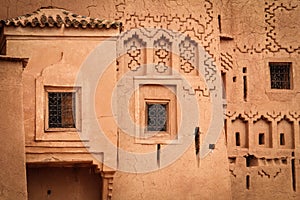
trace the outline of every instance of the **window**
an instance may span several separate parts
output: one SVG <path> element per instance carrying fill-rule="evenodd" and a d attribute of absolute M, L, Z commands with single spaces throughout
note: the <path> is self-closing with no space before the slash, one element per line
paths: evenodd
<path fill-rule="evenodd" d="M 49 128 L 75 128 L 76 120 L 76 114 L 75 116 L 76 110 L 76 104 L 75 95 L 77 95 L 73 92 L 49 92 L 48 95 L 48 115 L 49 113 L 48 120 Z"/>
<path fill-rule="evenodd" d="M 264 133 L 259 133 L 259 145 L 264 145 L 265 143 L 265 137 Z"/>
<path fill-rule="evenodd" d="M 240 133 L 238 132 L 235 133 L 236 141 L 236 146 L 240 146 Z"/>
<path fill-rule="evenodd" d="M 272 89 L 291 89 L 291 80 L 290 82 L 291 74 L 291 63 L 289 62 L 273 62 L 269 63 L 270 68 L 271 88 Z"/>
<path fill-rule="evenodd" d="M 145 144 L 166 144 L 173 143 L 179 141 L 178 138 L 177 124 L 180 123 L 180 119 L 176 116 L 181 115 L 178 112 L 178 107 L 176 95 L 178 92 L 177 82 L 173 80 L 160 80 L 162 79 L 154 80 L 144 80 L 143 77 L 139 77 L 135 80 L 136 82 L 136 91 L 134 95 L 135 98 L 130 101 L 130 105 L 135 105 L 131 115 L 135 117 L 134 119 L 139 126 L 135 126 L 136 137 L 135 142 Z M 157 81 L 161 84 L 156 84 Z"/>
<path fill-rule="evenodd" d="M 168 107 L 168 103 L 146 103 L 146 111 L 147 117 L 146 121 L 147 127 L 147 131 L 167 131 L 167 127 L 168 113 L 167 114 Z"/>
<path fill-rule="evenodd" d="M 45 127 L 45 131 L 76 131 L 80 129 L 80 116 L 79 101 L 80 103 L 78 88 L 54 87 L 46 87 L 46 100 Z"/>
<path fill-rule="evenodd" d="M 285 145 L 285 140 L 284 133 L 280 133 L 280 145 Z"/>

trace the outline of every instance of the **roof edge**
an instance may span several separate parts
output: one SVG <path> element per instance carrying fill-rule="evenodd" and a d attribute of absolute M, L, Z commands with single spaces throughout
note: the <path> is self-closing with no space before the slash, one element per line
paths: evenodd
<path fill-rule="evenodd" d="M 67 28 L 98 29 L 112 29 L 110 28 L 116 29 L 121 28 L 122 24 L 121 22 L 101 19 L 97 18 L 88 17 L 81 15 L 75 14 L 65 9 L 51 6 L 47 7 L 42 7 L 30 14 L 21 15 L 17 17 L 4 20 L 0 20 L 0 27 L 8 26 L 21 27 L 37 27 L 41 28 L 48 27 L 52 28 L 55 27 L 59 28 L 63 26 Z"/>
<path fill-rule="evenodd" d="M 17 62 L 22 62 L 22 65 L 23 69 L 27 66 L 29 58 L 25 58 L 15 57 L 4 55 L 0 55 L 0 61 L 2 60 L 6 61 Z"/>

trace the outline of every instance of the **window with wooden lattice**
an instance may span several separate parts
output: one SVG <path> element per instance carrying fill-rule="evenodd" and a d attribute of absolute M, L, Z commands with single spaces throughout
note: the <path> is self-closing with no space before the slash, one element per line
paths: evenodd
<path fill-rule="evenodd" d="M 80 101 L 78 92 L 79 90 L 75 88 L 62 88 L 46 87 L 46 105 L 45 128 L 46 131 L 75 131 L 79 129 L 80 125 L 79 103 Z"/>
<path fill-rule="evenodd" d="M 269 63 L 270 71 L 271 89 L 291 89 L 291 62 L 271 62 Z"/>

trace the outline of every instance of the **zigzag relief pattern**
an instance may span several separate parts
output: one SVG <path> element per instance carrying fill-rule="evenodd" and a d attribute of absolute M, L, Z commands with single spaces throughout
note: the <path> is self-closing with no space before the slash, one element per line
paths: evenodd
<path fill-rule="evenodd" d="M 224 114 L 226 118 L 231 120 L 233 121 L 239 118 L 244 119 L 242 120 L 247 121 L 251 120 L 254 121 L 254 122 L 259 120 L 260 119 L 265 119 L 270 122 L 275 121 L 273 122 L 278 122 L 284 119 L 285 119 L 291 122 L 300 120 L 300 113 L 298 113 L 295 111 L 284 112 L 278 111 L 269 111 L 265 112 L 255 111 L 247 111 L 239 112 L 227 110 Z"/>
<path fill-rule="evenodd" d="M 206 58 L 204 62 L 205 69 L 204 76 L 207 83 L 207 86 L 208 84 L 210 90 L 214 90 L 216 89 L 216 85 L 214 83 L 216 80 L 216 71 L 217 69 L 215 64 L 215 60 L 211 57 L 210 56 Z"/>
<path fill-rule="evenodd" d="M 135 28 L 144 27 L 161 28 L 180 32 L 190 36 L 195 39 L 202 44 L 206 51 L 208 51 L 210 55 L 214 55 L 210 51 L 210 46 L 214 39 L 213 35 L 214 31 L 213 24 L 213 3 L 209 0 L 205 0 L 204 5 L 205 11 L 204 15 L 200 15 L 196 17 L 192 15 L 179 15 L 175 13 L 169 14 L 156 15 L 146 14 L 126 13 L 126 3 L 122 1 L 122 2 L 116 4 L 116 10 L 115 19 L 118 20 L 123 21 L 123 25 L 125 30 L 129 30 Z"/>
<path fill-rule="evenodd" d="M 277 38 L 277 33 L 278 27 L 276 27 L 276 17 L 277 11 L 285 11 L 287 12 L 296 11 L 294 10 L 300 7 L 297 5 L 292 5 L 290 2 L 289 4 L 285 3 L 281 3 L 278 1 L 273 1 L 268 0 L 269 2 L 265 1 L 265 20 L 266 28 L 265 26 L 266 36 L 265 34 L 266 38 L 265 44 L 257 44 L 256 48 L 253 44 L 251 47 L 247 47 L 247 45 L 245 45 L 241 48 L 242 47 L 237 46 L 238 51 L 242 53 L 249 53 L 251 54 L 256 53 L 260 53 L 268 51 L 273 53 L 275 52 L 284 51 L 288 53 L 300 53 L 300 45 L 293 46 L 289 44 L 280 43 Z"/>
<path fill-rule="evenodd" d="M 206 87 L 202 85 L 198 85 L 196 86 L 191 86 L 193 87 L 188 86 L 184 86 L 183 89 L 185 91 L 190 95 L 196 95 L 200 97 L 210 97 L 210 92 L 207 87 Z"/>
<path fill-rule="evenodd" d="M 181 70 L 185 71 L 183 72 L 185 73 L 189 73 L 195 69 L 195 66 L 198 70 L 198 63 L 197 65 L 198 60 L 198 56 L 197 54 L 198 50 L 197 43 L 192 40 L 188 37 L 186 37 L 185 40 L 181 41 L 180 45 L 179 43 L 180 62 Z"/>
<path fill-rule="evenodd" d="M 216 42 L 217 42 L 214 36 L 214 29 L 213 24 L 214 20 L 213 7 L 213 3 L 209 0 L 204 0 L 204 6 L 205 12 L 196 17 L 192 15 L 179 15 L 174 13 L 170 14 L 166 14 L 156 15 L 146 14 L 126 13 L 126 3 L 122 1 L 116 4 L 116 11 L 115 19 L 123 21 L 123 27 L 125 30 L 129 30 L 142 27 L 149 28 L 159 28 L 172 30 L 187 35 L 198 42 L 210 56 L 206 56 L 204 62 L 203 60 L 205 74 L 204 75 L 206 80 L 210 86 L 209 90 L 215 90 L 217 86 L 213 86 L 216 79 L 216 65 L 214 64 L 215 60 L 215 54 L 212 52 L 215 50 Z M 191 62 L 185 62 L 188 60 L 184 59 L 181 64 L 181 68 L 185 73 L 190 72 L 194 69 L 194 67 Z M 164 72 L 164 68 L 160 66 L 159 70 Z"/>
<path fill-rule="evenodd" d="M 227 52 L 223 53 L 222 52 L 220 58 L 221 64 L 221 71 L 223 72 L 230 71 L 232 69 L 233 65 L 233 59 L 232 55 Z"/>

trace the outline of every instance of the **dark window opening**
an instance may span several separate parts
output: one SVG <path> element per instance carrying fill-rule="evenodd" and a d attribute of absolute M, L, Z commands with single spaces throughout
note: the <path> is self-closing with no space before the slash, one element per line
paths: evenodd
<path fill-rule="evenodd" d="M 240 133 L 238 132 L 235 133 L 236 142 L 236 146 L 240 146 Z"/>
<path fill-rule="evenodd" d="M 49 92 L 48 95 L 48 108 L 49 114 L 48 118 L 49 128 L 75 128 L 76 116 L 76 109 L 75 111 L 76 106 L 75 97 L 75 93 L 73 92 Z"/>
<path fill-rule="evenodd" d="M 246 167 L 250 167 L 257 166 L 259 165 L 258 160 L 254 155 L 246 155 L 248 156 L 244 156 L 246 160 Z"/>
<path fill-rule="evenodd" d="M 250 187 L 250 176 L 248 174 L 246 177 L 246 189 L 248 189 L 249 191 Z"/>
<path fill-rule="evenodd" d="M 167 131 L 167 108 L 168 104 L 151 103 L 147 103 L 146 105 L 147 121 L 147 131 Z"/>
<path fill-rule="evenodd" d="M 265 137 L 264 133 L 259 133 L 259 145 L 264 145 L 265 143 Z"/>
<path fill-rule="evenodd" d="M 291 79 L 290 81 L 291 75 L 291 63 L 287 62 L 279 62 L 277 63 L 269 63 L 270 68 L 271 84 L 271 89 L 291 89 Z"/>
<path fill-rule="evenodd" d="M 243 76 L 243 93 L 244 101 L 247 101 L 247 77 L 245 76 Z"/>
<path fill-rule="evenodd" d="M 223 88 L 222 92 L 222 95 L 223 99 L 226 99 L 226 73 L 221 73 L 221 76 L 223 85 L 222 90 Z"/>
<path fill-rule="evenodd" d="M 292 172 L 292 183 L 293 191 L 296 191 L 296 180 L 295 165 L 295 161 L 293 158 L 291 161 L 291 166 L 292 170 L 291 168 Z"/>
<path fill-rule="evenodd" d="M 242 73 L 247 73 L 247 68 L 245 67 L 243 67 L 242 71 L 244 72 Z"/>
<path fill-rule="evenodd" d="M 236 76 L 233 77 L 233 82 L 236 82 Z"/>
<path fill-rule="evenodd" d="M 222 16 L 218 15 L 218 23 L 220 34 L 222 32 L 221 23 L 221 17 Z"/>
<path fill-rule="evenodd" d="M 284 133 L 280 133 L 280 145 L 285 145 L 285 140 Z"/>

